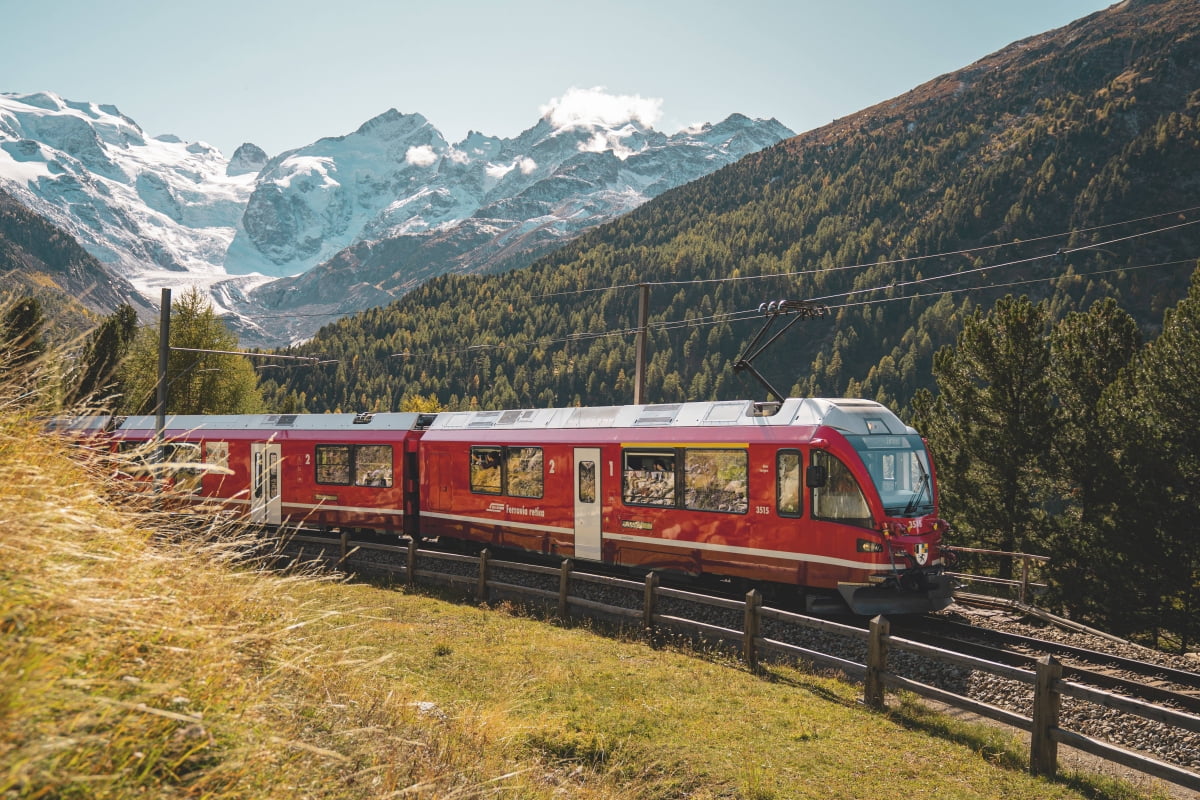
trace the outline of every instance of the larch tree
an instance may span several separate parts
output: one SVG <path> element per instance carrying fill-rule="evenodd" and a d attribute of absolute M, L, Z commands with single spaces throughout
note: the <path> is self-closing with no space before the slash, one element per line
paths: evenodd
<path fill-rule="evenodd" d="M 215 314 L 210 303 L 197 288 L 184 293 L 171 309 L 169 346 L 174 349 L 168 355 L 167 384 L 167 413 L 175 414 L 257 413 L 263 410 L 264 403 L 258 385 L 258 374 L 248 357 L 227 354 L 237 349 L 238 339 Z M 148 327 L 139 332 L 121 371 L 125 395 L 122 401 L 122 412 L 130 414 L 151 414 L 156 406 L 159 335 L 156 328 Z"/>

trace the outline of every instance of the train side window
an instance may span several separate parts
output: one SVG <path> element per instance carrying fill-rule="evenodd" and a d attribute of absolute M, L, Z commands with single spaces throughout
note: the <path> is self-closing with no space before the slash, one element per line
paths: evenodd
<path fill-rule="evenodd" d="M 349 445 L 317 445 L 315 451 L 315 463 L 316 480 L 317 484 L 349 485 L 351 481 L 351 449 Z"/>
<path fill-rule="evenodd" d="M 812 462 L 814 466 L 822 466 L 826 468 L 828 477 L 824 486 L 812 489 L 812 514 L 813 518 L 845 523 L 867 528 L 873 527 L 870 512 L 860 486 L 847 466 L 838 458 L 822 451 L 812 451 Z"/>
<path fill-rule="evenodd" d="M 631 505 L 644 505 L 666 507 L 674 507 L 676 503 L 676 453 L 672 450 L 642 450 L 628 449 L 623 452 L 622 496 L 624 503 Z"/>
<path fill-rule="evenodd" d="M 167 463 L 177 465 L 172 470 L 175 489 L 180 492 L 194 494 L 200 491 L 204 472 L 203 468 L 202 447 L 201 443 L 185 442 L 173 442 L 165 445 L 166 459 Z"/>
<path fill-rule="evenodd" d="M 498 495 L 502 493 L 502 448 L 497 446 L 476 446 L 471 448 L 470 467 L 470 487 L 472 492 L 478 493 Z"/>
<path fill-rule="evenodd" d="M 355 485 L 390 488 L 393 484 L 393 472 L 392 449 L 391 445 L 357 445 L 353 452 L 354 463 Z"/>
<path fill-rule="evenodd" d="M 578 487 L 578 502 L 590 504 L 596 502 L 596 492 L 595 488 L 596 470 L 596 463 L 592 461 L 581 461 L 579 464 Z"/>
<path fill-rule="evenodd" d="M 716 449 L 689 448 L 684 450 L 683 493 L 684 507 L 691 510 L 713 511 L 742 514 L 748 511 L 748 456 L 744 449 Z"/>
<path fill-rule="evenodd" d="M 542 447 L 517 447 L 506 447 L 505 469 L 507 485 L 507 494 L 514 497 L 533 498 L 542 498 L 544 489 L 544 463 Z"/>
<path fill-rule="evenodd" d="M 206 452 L 205 459 L 206 463 L 222 469 L 228 469 L 229 463 L 229 443 L 224 441 L 211 441 L 206 443 Z"/>
<path fill-rule="evenodd" d="M 776 486 L 776 493 L 777 511 L 780 516 L 787 517 L 800 517 L 802 512 L 801 469 L 802 464 L 800 451 L 792 450 L 782 450 L 777 453 Z"/>

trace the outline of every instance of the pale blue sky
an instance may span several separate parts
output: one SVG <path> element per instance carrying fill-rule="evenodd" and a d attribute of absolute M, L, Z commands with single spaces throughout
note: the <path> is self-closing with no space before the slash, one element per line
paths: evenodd
<path fill-rule="evenodd" d="M 669 133 L 694 122 L 716 122 L 733 112 L 776 118 L 797 132 L 809 130 L 962 67 L 1016 40 L 1056 28 L 1111 5 L 1107 0 L 747 0 L 719 3 L 708 0 L 541 0 L 425 2 L 398 0 L 0 0 L 0 92 L 51 91 L 68 99 L 115 105 L 151 135 L 173 133 L 188 141 L 207 141 L 229 156 L 242 141 L 253 141 L 272 155 L 329 136 L 343 135 L 388 108 L 424 114 L 453 144 L 471 129 L 508 138 L 535 124 L 544 106 L 573 88 L 603 87 L 613 95 L 659 102 L 656 127 Z"/>

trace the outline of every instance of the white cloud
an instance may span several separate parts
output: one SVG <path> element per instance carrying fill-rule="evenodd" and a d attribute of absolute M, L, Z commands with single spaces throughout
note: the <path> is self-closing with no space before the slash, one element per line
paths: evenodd
<path fill-rule="evenodd" d="M 451 148 L 446 155 L 451 161 L 457 164 L 465 164 L 469 162 L 470 156 L 465 152 L 456 148 Z"/>
<path fill-rule="evenodd" d="M 406 155 L 406 161 L 410 164 L 421 167 L 428 167 L 437 162 L 438 156 L 430 145 L 423 145 L 421 146 L 413 146 L 408 149 Z"/>
<path fill-rule="evenodd" d="M 506 165 L 500 165 L 489 163 L 485 168 L 485 173 L 491 178 L 498 180 L 502 178 L 514 169 L 519 169 L 522 174 L 529 175 L 537 169 L 537 164 L 533 159 L 523 156 Z"/>
<path fill-rule="evenodd" d="M 637 152 L 623 143 L 623 138 L 632 132 L 627 130 L 620 131 L 595 131 L 590 139 L 577 145 L 577 149 L 581 152 L 590 152 L 599 153 L 611 150 L 617 158 L 624 160 Z"/>
<path fill-rule="evenodd" d="M 587 142 L 582 142 L 578 145 L 578 149 L 582 152 L 593 152 L 597 153 L 605 151 L 609 148 L 608 140 L 604 133 L 597 130 Z"/>
<path fill-rule="evenodd" d="M 494 179 L 498 179 L 503 178 L 506 174 L 512 170 L 514 165 L 511 164 L 506 166 L 502 165 L 491 164 L 489 163 L 485 169 L 487 176 Z"/>
<path fill-rule="evenodd" d="M 541 115 L 559 129 L 596 126 L 616 127 L 626 123 L 636 121 L 647 127 L 653 127 L 661 117 L 662 98 L 608 94 L 603 87 L 583 89 L 572 87 L 560 98 L 554 98 L 540 109 Z"/>

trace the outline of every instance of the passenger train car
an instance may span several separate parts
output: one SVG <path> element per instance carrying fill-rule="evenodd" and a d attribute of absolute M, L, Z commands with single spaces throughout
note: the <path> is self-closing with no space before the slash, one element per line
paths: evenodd
<path fill-rule="evenodd" d="M 945 607 L 951 600 L 933 463 L 921 437 L 882 405 L 865 400 L 790 399 L 768 408 L 750 401 L 417 414 L 190 416 L 170 417 L 164 435 L 181 469 L 175 482 L 195 504 L 215 505 L 259 523 L 346 528 L 479 543 L 625 567 L 710 576 L 807 596 L 812 606 L 827 598 L 839 599 L 855 613 L 920 613 Z M 114 434 L 121 446 L 144 445 L 155 436 L 153 417 L 128 418 Z"/>

